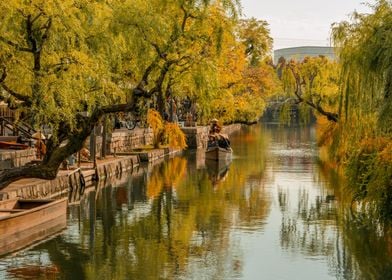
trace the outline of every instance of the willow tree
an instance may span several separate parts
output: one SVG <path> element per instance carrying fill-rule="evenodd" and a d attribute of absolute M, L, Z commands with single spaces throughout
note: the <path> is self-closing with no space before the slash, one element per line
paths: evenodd
<path fill-rule="evenodd" d="M 2 22 L 0 29 L 0 72 L 1 97 L 12 107 L 21 109 L 26 115 L 26 119 L 36 130 L 45 124 L 50 126 L 53 132 L 47 146 L 47 154 L 40 165 L 16 168 L 0 172 L 0 184 L 3 186 L 14 180 L 25 177 L 33 177 L 49 179 L 54 178 L 62 161 L 79 150 L 97 122 L 103 114 L 132 108 L 133 102 L 125 103 L 125 98 L 120 86 L 113 79 L 114 73 L 111 68 L 113 53 L 120 54 L 120 45 L 110 27 L 113 14 L 111 7 L 103 2 L 79 1 L 55 1 L 33 0 L 29 1 L 0 2 L 0 11 Z M 109 47 L 108 41 L 112 42 Z"/>
<path fill-rule="evenodd" d="M 392 82 L 392 38 L 391 34 L 392 24 L 392 1 L 379 0 L 373 7 L 373 13 L 367 14 L 354 14 L 352 22 L 343 22 L 334 26 L 333 33 L 334 40 L 339 50 L 339 58 L 342 68 L 342 89 L 340 106 L 341 118 L 342 123 L 339 132 L 336 136 L 336 142 L 340 149 L 339 157 L 340 161 L 346 163 L 347 176 L 354 191 L 354 199 L 376 202 L 375 208 L 379 214 L 390 218 L 392 214 Z"/>
<path fill-rule="evenodd" d="M 258 20 L 254 18 L 249 19 L 244 19 L 239 22 L 238 34 L 241 42 L 245 48 L 245 54 L 251 66 L 256 66 L 260 64 L 266 56 L 271 51 L 273 42 L 272 38 L 270 34 L 269 26 L 267 22 L 263 20 Z"/>
<path fill-rule="evenodd" d="M 0 185 L 4 186 L 11 182 L 20 178 L 33 177 L 48 179 L 55 178 L 62 161 L 80 149 L 96 124 L 104 114 L 129 110 L 140 111 L 145 101 L 161 95 L 170 88 L 169 73 L 179 69 L 185 69 L 199 60 L 214 42 L 208 35 L 219 33 L 219 29 L 214 26 L 206 30 L 205 20 L 212 6 L 220 10 L 224 16 L 234 15 L 238 10 L 236 1 L 223 0 L 219 1 L 151 0 L 100 1 L 76 0 L 32 0 L 7 3 L 0 2 L 0 15 L 2 22 L 0 29 L 0 78 L 1 92 L 0 97 L 12 107 L 24 112 L 26 121 L 38 130 L 43 125 L 48 125 L 52 130 L 52 136 L 47 143 L 47 152 L 42 162 L 38 165 L 11 169 L 0 172 Z"/>
<path fill-rule="evenodd" d="M 133 73 L 137 81 L 137 89 L 157 99 L 159 110 L 163 114 L 166 98 L 170 95 L 181 95 L 186 94 L 200 97 L 207 93 L 201 89 L 200 79 L 205 80 L 209 73 L 211 64 L 207 63 L 216 55 L 215 49 L 219 48 L 221 41 L 219 37 L 223 28 L 221 22 L 234 20 L 239 12 L 236 1 L 223 0 L 219 1 L 200 1 L 194 0 L 190 1 L 176 0 L 170 1 L 148 0 L 142 1 L 135 7 L 131 0 L 128 8 L 122 10 L 121 23 L 127 25 L 132 28 L 134 36 L 129 40 L 128 44 L 144 46 L 138 48 L 137 58 L 138 63 L 134 64 Z M 141 19 L 139 14 L 144 14 Z"/>
<path fill-rule="evenodd" d="M 266 99 L 277 90 L 278 81 L 274 69 L 270 66 L 269 62 L 272 45 L 272 39 L 269 33 L 268 24 L 264 21 L 252 19 L 246 20 L 244 19 L 231 26 L 230 32 L 226 32 L 223 37 L 223 41 L 221 53 L 216 57 L 217 73 L 216 90 L 218 94 L 211 102 L 212 108 L 212 113 L 215 117 L 219 117 L 225 122 L 238 122 L 251 123 L 257 121 L 264 111 Z"/>
<path fill-rule="evenodd" d="M 337 63 L 332 61 L 325 57 L 321 56 L 317 57 L 305 57 L 302 61 L 290 60 L 291 61 L 280 60 L 278 67 L 280 71 L 285 94 L 287 98 L 285 102 L 291 106 L 292 104 L 299 105 L 301 110 L 307 112 L 307 109 L 311 109 L 321 116 L 325 116 L 329 121 L 338 122 L 338 108 L 337 104 L 339 89 L 338 83 L 339 75 Z"/>

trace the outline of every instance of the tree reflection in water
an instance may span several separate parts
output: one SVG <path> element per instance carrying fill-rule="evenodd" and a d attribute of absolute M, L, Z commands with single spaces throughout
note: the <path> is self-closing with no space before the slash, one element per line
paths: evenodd
<path fill-rule="evenodd" d="M 235 158 L 224 175 L 224 180 L 211 180 L 213 172 L 196 153 L 170 159 L 155 166 L 141 167 L 133 172 L 132 176 L 100 187 L 84 195 L 79 205 L 70 205 L 68 216 L 68 228 L 63 234 L 17 255 L 4 257 L 0 269 L 0 278 L 9 279 L 29 278 L 22 273 L 35 273 L 35 279 L 48 279 L 52 276 L 61 279 L 248 279 L 262 279 L 267 271 L 257 270 L 265 263 L 274 267 L 266 267 L 276 273 L 288 267 L 299 270 L 307 266 L 310 260 L 320 268 L 325 268 L 327 272 L 311 271 L 326 278 L 349 279 L 391 279 L 392 242 L 390 229 L 377 224 L 372 224 L 365 215 L 353 214 L 350 210 L 350 202 L 336 175 L 323 165 L 316 166 L 312 141 L 314 134 L 310 128 L 265 128 L 255 126 L 247 128 L 231 138 Z M 261 256 L 256 261 L 256 275 L 249 271 L 249 257 Z M 292 279 L 292 275 L 281 273 L 282 278 Z M 292 266 L 292 256 L 296 262 Z"/>
<path fill-rule="evenodd" d="M 222 269 L 230 265 L 229 274 L 241 275 L 242 264 L 241 255 L 231 256 L 227 255 L 227 249 L 230 245 L 230 228 L 234 226 L 248 227 L 257 226 L 268 215 L 269 201 L 264 200 L 265 196 L 263 185 L 263 165 L 250 167 L 245 161 L 241 164 L 234 166 L 227 171 L 225 180 L 219 182 L 217 187 L 209 180 L 210 176 L 205 168 L 195 169 L 194 162 L 188 162 L 185 157 L 176 157 L 132 176 L 124 185 L 109 185 L 98 189 L 99 193 L 92 191 L 86 194 L 80 202 L 80 207 L 73 205 L 69 207 L 69 225 L 66 233 L 33 249 L 31 254 L 46 254 L 50 265 L 58 267 L 58 276 L 63 279 L 168 279 L 194 277 L 195 269 L 199 272 L 200 266 L 194 267 L 195 264 L 207 264 L 203 273 L 212 279 L 221 278 Z M 26 256 L 25 261 L 33 261 Z"/>
<path fill-rule="evenodd" d="M 390 227 L 376 223 L 369 217 L 363 214 L 353 214 L 350 208 L 350 203 L 342 190 L 343 186 L 339 187 L 339 178 L 335 173 L 320 163 L 319 170 L 319 180 L 327 181 L 325 193 L 315 195 L 310 194 L 309 190 L 303 189 L 297 192 L 298 202 L 295 211 L 289 211 L 289 190 L 280 189 L 278 193 L 278 199 L 282 217 L 280 236 L 281 246 L 284 250 L 300 251 L 310 257 L 328 256 L 328 261 L 331 273 L 338 279 L 392 279 L 392 244 Z M 327 175 L 328 180 L 324 180 Z"/>

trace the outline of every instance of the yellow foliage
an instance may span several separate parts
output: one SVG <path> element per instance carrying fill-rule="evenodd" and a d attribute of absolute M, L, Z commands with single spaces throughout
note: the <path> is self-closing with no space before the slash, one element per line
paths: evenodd
<path fill-rule="evenodd" d="M 339 88 L 339 69 L 337 63 L 322 56 L 317 57 L 307 57 L 302 61 L 291 60 L 284 63 L 283 68 L 282 80 L 285 92 L 289 97 L 300 100 L 303 104 L 310 103 L 322 107 L 325 111 L 338 112 Z M 321 112 L 314 110 L 316 114 Z"/>
<path fill-rule="evenodd" d="M 168 146 L 176 148 L 183 149 L 187 147 L 186 142 L 186 138 L 184 134 L 178 125 L 178 124 L 168 122 L 164 122 L 159 112 L 153 109 L 149 109 L 147 116 L 147 121 L 153 131 L 153 144 L 156 149 L 161 145 L 168 144 Z"/>
<path fill-rule="evenodd" d="M 178 182 L 183 176 L 185 172 L 187 163 L 186 159 L 179 157 L 174 157 L 164 164 L 158 166 L 160 172 L 152 172 L 152 176 L 150 176 L 147 185 L 147 196 L 152 199 L 156 197 L 161 193 L 164 188 L 175 188 Z"/>
<path fill-rule="evenodd" d="M 159 112 L 153 109 L 149 109 L 147 115 L 147 121 L 150 126 L 153 130 L 158 130 L 163 129 L 163 120 Z"/>
<path fill-rule="evenodd" d="M 389 139 L 389 141 L 382 151 L 379 154 L 380 159 L 385 163 L 392 165 L 392 139 Z"/>
<path fill-rule="evenodd" d="M 153 147 L 158 148 L 161 141 L 162 136 L 164 127 L 163 119 L 157 111 L 153 109 L 149 109 L 147 115 L 147 122 L 152 129 L 153 131 Z"/>
<path fill-rule="evenodd" d="M 179 124 L 171 123 L 167 123 L 166 122 L 164 131 L 169 147 L 173 147 L 183 149 L 187 147 L 185 134 L 182 131 L 178 125 Z"/>

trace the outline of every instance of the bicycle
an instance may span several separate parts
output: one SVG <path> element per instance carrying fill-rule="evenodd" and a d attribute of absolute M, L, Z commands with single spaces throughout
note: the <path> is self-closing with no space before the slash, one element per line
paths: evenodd
<path fill-rule="evenodd" d="M 136 128 L 136 126 L 140 128 L 147 128 L 148 126 L 146 120 L 142 119 L 139 115 L 138 117 L 131 113 L 129 113 L 125 115 L 125 121 L 124 119 L 125 126 L 128 130 L 132 130 Z"/>

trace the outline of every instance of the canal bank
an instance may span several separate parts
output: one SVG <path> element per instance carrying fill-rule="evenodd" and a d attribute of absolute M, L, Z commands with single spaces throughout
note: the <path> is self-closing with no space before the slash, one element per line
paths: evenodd
<path fill-rule="evenodd" d="M 131 176 L 125 176 L 85 193 L 82 199 L 70 204 L 67 215 L 67 228 L 56 237 L 31 248 L 1 258 L 0 279 L 18 280 L 23 272 L 32 267 L 38 268 L 28 279 L 225 279 L 247 280 L 252 279 L 326 279 L 390 279 L 392 268 L 391 234 L 378 225 L 365 226 L 363 222 L 364 216 L 355 217 L 350 210 L 350 202 L 344 203 L 345 194 L 336 175 L 330 173 L 317 161 L 318 152 L 314 129 L 310 127 L 289 127 L 254 125 L 230 136 L 234 154 L 233 159 L 223 177 L 197 157 L 202 151 L 191 151 L 154 165 L 142 164 L 134 169 Z M 52 271 L 51 277 L 43 275 Z"/>
<path fill-rule="evenodd" d="M 16 198 L 30 199 L 33 198 L 49 198 L 62 197 L 76 193 L 83 194 L 85 188 L 95 186 L 97 181 L 103 181 L 115 179 L 121 177 L 124 173 L 132 174 L 133 170 L 140 165 L 141 162 L 148 162 L 153 163 L 158 161 L 180 153 L 180 150 L 171 148 L 144 150 L 141 147 L 145 145 L 150 145 L 152 140 L 150 129 L 140 129 L 138 130 L 122 130 L 114 131 L 107 141 L 108 151 L 112 154 L 102 159 L 96 159 L 96 166 L 91 162 L 81 162 L 79 167 L 74 167 L 68 170 L 61 169 L 58 174 L 57 178 L 51 180 L 47 180 L 32 178 L 22 179 L 12 183 L 4 189 L 0 191 L 0 200 Z M 208 135 L 208 126 L 202 127 L 182 128 L 187 137 L 187 144 L 190 149 L 201 149 L 205 148 Z M 12 166 L 24 165 L 26 162 L 20 160 L 21 157 L 27 157 L 23 154 L 6 152 L 4 156 L 10 162 L 18 162 Z M 236 131 L 240 130 L 241 126 L 238 123 L 224 127 L 223 132 L 228 135 Z M 102 140 L 98 138 L 96 150 L 100 152 L 102 145 Z M 32 161 L 31 152 L 26 153 Z"/>

